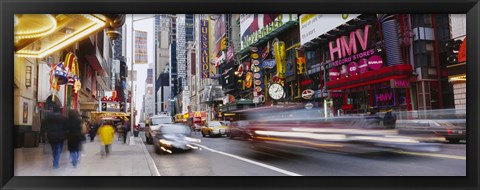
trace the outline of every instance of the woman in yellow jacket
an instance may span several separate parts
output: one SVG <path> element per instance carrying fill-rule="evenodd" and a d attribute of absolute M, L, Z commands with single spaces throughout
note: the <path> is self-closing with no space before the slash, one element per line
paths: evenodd
<path fill-rule="evenodd" d="M 97 132 L 103 147 L 104 145 L 104 151 L 102 148 L 102 158 L 105 150 L 105 152 L 108 157 L 109 152 L 109 148 L 113 141 L 114 137 L 115 130 L 114 129 L 111 122 L 110 121 L 106 121 L 98 130 Z"/>

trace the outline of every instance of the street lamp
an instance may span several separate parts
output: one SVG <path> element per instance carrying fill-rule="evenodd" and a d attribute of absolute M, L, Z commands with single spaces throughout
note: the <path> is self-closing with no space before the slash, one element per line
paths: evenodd
<path fill-rule="evenodd" d="M 134 14 L 131 14 L 132 19 L 131 26 L 131 60 L 130 58 L 131 66 L 131 72 L 130 72 L 132 76 L 131 77 L 131 98 L 132 98 L 130 102 L 131 102 L 130 109 L 131 119 L 130 142 L 129 144 L 131 145 L 135 145 L 134 138 L 134 136 L 132 134 L 134 130 L 134 117 L 135 119 L 134 110 L 134 93 L 133 77 L 134 65 L 134 48 L 135 50 L 134 43 L 134 22 L 151 18 L 154 18 L 155 16 L 146 17 L 135 20 L 134 18 Z"/>

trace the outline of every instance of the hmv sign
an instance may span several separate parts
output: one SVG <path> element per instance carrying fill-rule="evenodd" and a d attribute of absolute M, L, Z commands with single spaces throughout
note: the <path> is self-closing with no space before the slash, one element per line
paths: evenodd
<path fill-rule="evenodd" d="M 329 41 L 329 50 L 333 68 L 334 67 L 348 65 L 348 70 L 350 77 L 359 73 L 364 73 L 370 70 L 377 70 L 383 66 L 383 60 L 381 56 L 374 54 L 376 53 L 375 49 L 368 46 L 369 38 L 370 26 L 366 25 L 363 29 L 358 29 L 352 32 L 348 35 L 342 36 L 333 41 Z"/>
<path fill-rule="evenodd" d="M 408 79 L 392 79 L 391 78 L 390 83 L 391 88 L 409 88 L 409 83 Z"/>

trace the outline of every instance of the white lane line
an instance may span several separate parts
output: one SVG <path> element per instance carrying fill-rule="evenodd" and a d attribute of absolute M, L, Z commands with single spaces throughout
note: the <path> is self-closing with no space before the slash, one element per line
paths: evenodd
<path fill-rule="evenodd" d="M 424 153 L 413 152 L 399 151 L 391 151 L 393 152 L 401 154 L 405 154 L 412 155 L 420 156 L 433 157 L 444 158 L 453 159 L 466 160 L 466 157 L 462 156 L 448 155 L 442 154 Z"/>
<path fill-rule="evenodd" d="M 203 148 L 212 152 L 218 153 L 223 155 L 227 156 L 240 160 L 253 164 L 266 168 L 272 170 L 285 174 L 291 176 L 302 176 L 302 175 L 292 172 L 285 170 L 272 166 L 258 162 L 251 160 L 238 156 L 227 153 L 209 148 L 205 146 L 197 144 L 194 144 L 197 146 Z"/>

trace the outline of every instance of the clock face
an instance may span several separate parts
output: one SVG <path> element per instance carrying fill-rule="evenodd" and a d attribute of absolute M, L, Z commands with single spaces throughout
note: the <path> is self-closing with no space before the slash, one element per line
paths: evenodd
<path fill-rule="evenodd" d="M 273 83 L 275 84 L 270 85 L 269 90 L 269 94 L 272 99 L 277 100 L 282 99 L 280 98 L 284 97 L 284 91 L 283 87 L 279 84 L 277 83 Z"/>

